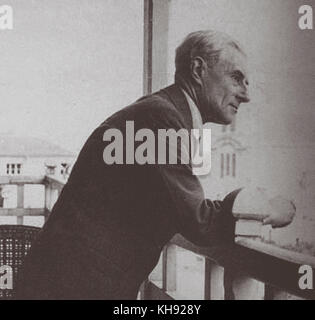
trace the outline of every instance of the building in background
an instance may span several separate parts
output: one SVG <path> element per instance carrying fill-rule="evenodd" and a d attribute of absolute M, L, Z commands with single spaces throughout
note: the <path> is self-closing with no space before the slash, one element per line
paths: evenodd
<path fill-rule="evenodd" d="M 10 135 L 0 135 L 0 176 L 42 176 L 48 174 L 65 179 L 70 172 L 72 165 L 75 161 L 76 155 L 58 146 L 46 141 L 36 138 L 12 136 Z"/>
<path fill-rule="evenodd" d="M 52 143 L 36 138 L 12 136 L 13 135 L 0 135 L 0 176 L 5 176 L 9 177 L 13 176 L 41 177 L 48 175 L 61 181 L 66 182 L 76 158 L 76 155 Z M 39 208 L 44 206 L 44 187 L 41 185 L 25 185 L 24 208 Z M 9 208 L 15 208 L 17 204 L 16 186 L 9 185 L 1 186 L 0 207 Z M 15 223 L 16 217 L 1 217 L 1 223 Z"/>

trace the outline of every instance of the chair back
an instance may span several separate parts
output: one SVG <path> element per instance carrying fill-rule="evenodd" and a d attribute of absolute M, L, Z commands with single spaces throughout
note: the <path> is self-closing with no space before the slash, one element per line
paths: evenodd
<path fill-rule="evenodd" d="M 18 225 L 0 225 L 0 299 L 11 299 L 14 293 L 15 283 L 19 269 L 22 264 L 24 258 L 30 248 L 33 241 L 36 237 L 41 228 L 28 226 Z"/>

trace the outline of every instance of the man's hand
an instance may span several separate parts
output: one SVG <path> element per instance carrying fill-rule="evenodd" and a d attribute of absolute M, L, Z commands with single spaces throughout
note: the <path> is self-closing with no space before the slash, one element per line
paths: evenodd
<path fill-rule="evenodd" d="M 296 209 L 295 204 L 291 201 L 287 200 L 280 196 L 275 197 L 269 200 L 270 212 L 263 220 L 263 225 L 270 224 L 273 228 L 277 228 L 282 227 L 289 225 L 292 222 L 295 215 Z"/>
<path fill-rule="evenodd" d="M 261 221 L 265 225 L 270 224 L 274 228 L 284 227 L 290 224 L 295 216 L 296 208 L 293 202 L 279 195 L 274 197 L 267 194 L 266 189 L 260 188 L 249 189 L 245 188 L 240 191 L 235 200 L 232 211 L 235 218 Z"/>

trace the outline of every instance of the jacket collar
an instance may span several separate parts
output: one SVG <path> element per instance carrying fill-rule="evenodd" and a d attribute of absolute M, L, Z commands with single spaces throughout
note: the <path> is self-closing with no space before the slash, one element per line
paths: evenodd
<path fill-rule="evenodd" d="M 161 90 L 160 92 L 165 94 L 168 98 L 173 104 L 183 117 L 184 120 L 186 125 L 187 129 L 191 130 L 193 127 L 191 111 L 186 98 L 182 90 L 178 85 L 174 84 L 172 85 L 167 87 Z"/>

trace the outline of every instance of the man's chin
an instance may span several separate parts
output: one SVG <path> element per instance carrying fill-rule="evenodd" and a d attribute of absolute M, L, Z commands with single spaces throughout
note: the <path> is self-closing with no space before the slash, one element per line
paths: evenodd
<path fill-rule="evenodd" d="M 204 122 L 207 123 L 214 123 L 222 125 L 227 125 L 231 124 L 233 120 L 229 119 L 219 119 L 209 118 Z"/>
<path fill-rule="evenodd" d="M 227 114 L 223 114 L 221 118 L 222 119 L 222 123 L 220 124 L 228 125 L 232 123 L 234 121 L 236 113 L 234 114 L 229 113 Z"/>
<path fill-rule="evenodd" d="M 225 117 L 222 117 L 215 119 L 212 122 L 223 125 L 228 125 L 232 123 L 234 119 L 234 117 L 229 117 L 223 116 Z"/>
<path fill-rule="evenodd" d="M 228 119 L 224 119 L 222 122 L 223 125 L 229 125 L 233 122 L 234 118 L 226 118 Z"/>

